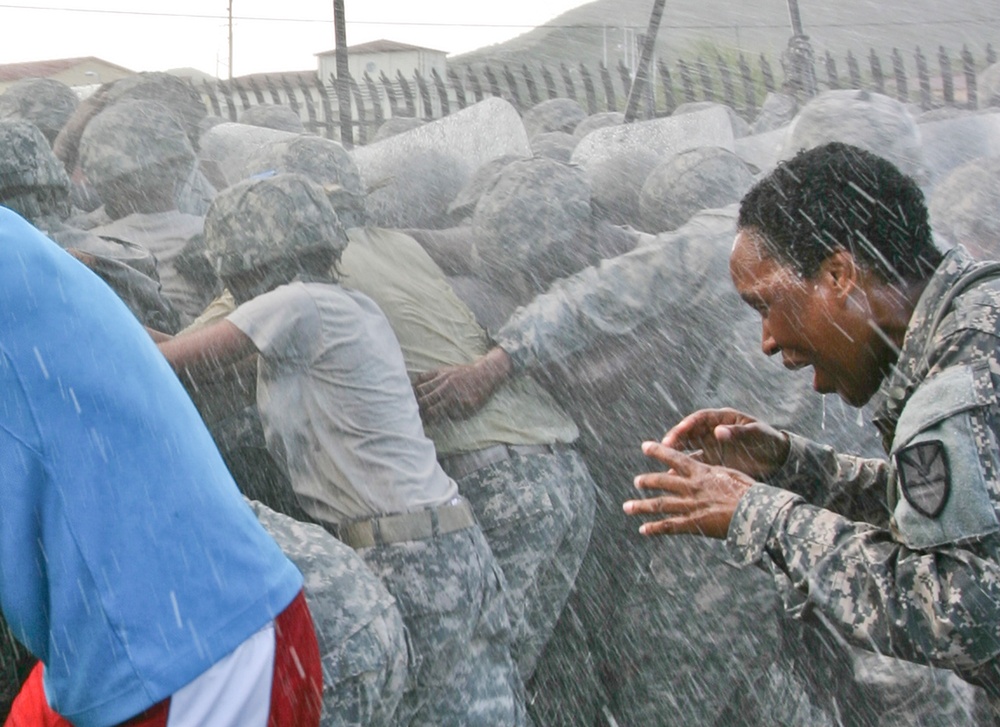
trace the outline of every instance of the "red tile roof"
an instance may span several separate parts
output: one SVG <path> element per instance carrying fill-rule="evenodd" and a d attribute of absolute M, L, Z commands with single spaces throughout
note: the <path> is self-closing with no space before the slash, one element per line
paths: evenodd
<path fill-rule="evenodd" d="M 91 56 L 77 58 L 59 59 L 0 65 L 0 82 L 6 82 L 29 78 L 43 78 L 50 77 L 84 63 L 96 63 L 119 69 L 124 72 L 133 73 L 128 69 L 95 57 Z"/>

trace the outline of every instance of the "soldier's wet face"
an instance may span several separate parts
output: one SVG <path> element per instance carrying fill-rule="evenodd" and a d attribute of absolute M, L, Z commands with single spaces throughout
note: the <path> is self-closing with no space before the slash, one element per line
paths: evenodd
<path fill-rule="evenodd" d="M 730 258 L 730 271 L 737 293 L 760 314 L 762 322 L 762 349 L 766 355 L 781 354 L 783 363 L 789 369 L 813 367 L 813 388 L 820 393 L 837 393 L 852 406 L 861 406 L 877 392 L 885 370 L 886 346 L 872 322 L 864 292 L 844 278 L 835 252 L 813 277 L 807 278 L 767 254 L 761 247 L 759 234 L 749 227 L 738 234 Z"/>

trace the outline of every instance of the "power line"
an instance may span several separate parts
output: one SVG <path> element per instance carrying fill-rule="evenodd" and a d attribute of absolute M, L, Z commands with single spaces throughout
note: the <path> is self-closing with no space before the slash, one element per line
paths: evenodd
<path fill-rule="evenodd" d="M 215 14 L 178 13 L 126 10 L 70 8 L 50 6 L 31 6 L 12 4 L 0 4 L 0 9 L 29 10 L 90 14 L 228 21 L 228 14 Z M 374 20 L 348 20 L 346 25 L 428 27 L 533 29 L 540 26 L 550 29 L 590 29 L 603 27 L 596 24 L 518 24 L 418 22 Z M 861 28 L 960 25 L 1000 22 L 1000 17 L 976 17 L 963 19 L 836 23 L 808 24 L 806 31 L 833 28 Z M 333 18 L 323 19 L 247 16 L 234 16 L 234 20 L 260 22 L 317 23 L 333 24 Z M 731 30 L 734 24 L 700 24 L 678 25 L 663 23 L 660 29 L 681 30 Z M 760 29 L 767 30 L 787 28 L 787 23 L 773 24 L 740 24 L 741 28 L 748 30 Z"/>

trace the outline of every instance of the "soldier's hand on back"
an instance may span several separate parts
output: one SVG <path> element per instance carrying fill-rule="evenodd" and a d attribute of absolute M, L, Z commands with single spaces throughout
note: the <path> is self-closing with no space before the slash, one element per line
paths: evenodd
<path fill-rule="evenodd" d="M 789 446 L 787 435 L 748 415 L 733 409 L 704 409 L 689 415 L 665 434 L 662 444 L 673 449 L 687 452 L 696 459 L 710 465 L 720 465 L 737 470 L 758 479 L 768 477 L 783 465 L 788 456 Z"/>
<path fill-rule="evenodd" d="M 486 403 L 495 391 L 512 373 L 513 365 L 509 356 L 501 347 L 495 347 L 471 364 L 442 367 L 419 375 L 413 385 L 421 415 L 425 422 L 432 422 L 444 419 L 461 419 L 472 415 Z"/>

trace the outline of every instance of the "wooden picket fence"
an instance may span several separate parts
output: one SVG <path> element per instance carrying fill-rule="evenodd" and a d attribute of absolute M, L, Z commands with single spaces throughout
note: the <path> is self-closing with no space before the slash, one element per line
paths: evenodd
<path fill-rule="evenodd" d="M 197 87 L 212 113 L 235 122 L 243 110 L 258 104 L 287 105 L 297 113 L 308 131 L 351 144 L 366 144 L 388 117 L 411 117 L 435 120 L 491 96 L 505 98 L 521 111 L 545 100 L 560 97 L 575 99 L 589 113 L 624 110 L 634 75 L 621 61 L 616 67 L 567 66 L 494 64 L 448 68 L 444 78 L 434 70 L 429 78 L 415 72 L 412 78 L 364 75 L 361 79 L 349 78 L 351 128 L 342 134 L 339 101 L 333 76 L 324 82 L 311 73 L 253 76 L 231 81 L 206 82 Z M 988 44 L 979 63 L 966 46 L 957 55 L 941 47 L 929 58 L 919 47 L 908 58 L 896 48 L 885 59 L 873 49 L 861 60 L 849 51 L 841 63 L 827 52 L 822 58 L 809 59 L 810 86 L 805 92 L 843 88 L 868 89 L 929 110 L 943 105 L 979 109 L 980 102 L 976 79 L 978 70 L 997 61 L 996 51 Z M 668 115 L 682 102 L 713 101 L 727 104 L 749 121 L 755 117 L 767 93 L 785 88 L 792 81 L 787 59 L 773 64 L 763 53 L 751 62 L 741 54 L 737 58 L 679 59 L 672 64 L 659 57 L 651 71 L 641 109 L 641 119 Z"/>

